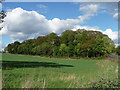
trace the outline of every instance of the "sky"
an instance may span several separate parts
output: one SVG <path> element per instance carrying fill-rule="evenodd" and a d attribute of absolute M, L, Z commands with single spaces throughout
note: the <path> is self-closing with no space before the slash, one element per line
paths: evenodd
<path fill-rule="evenodd" d="M 1 31 L 0 32 L 0 36 L 2 36 L 2 40 L 0 41 L 0 45 L 2 45 L 2 47 L 0 49 L 1 50 L 9 44 L 17 40 L 18 41 L 23 42 L 21 41 L 33 38 L 36 38 L 41 35 L 46 35 L 52 32 L 54 32 L 58 34 L 59 36 L 64 30 L 68 30 L 68 29 L 72 30 L 83 29 L 83 28 L 87 30 L 94 30 L 99 31 L 103 33 L 108 35 L 114 42 L 117 46 L 118 36 L 118 3 L 116 2 L 107 2 L 103 3 L 103 2 L 96 3 L 92 2 L 93 3 L 84 2 L 86 3 L 80 2 L 82 3 L 78 2 L 2 2 L 4 3 L 0 4 L 0 10 L 3 10 L 7 12 L 7 17 L 4 18 L 4 23 L 0 24 L 3 27 Z"/>

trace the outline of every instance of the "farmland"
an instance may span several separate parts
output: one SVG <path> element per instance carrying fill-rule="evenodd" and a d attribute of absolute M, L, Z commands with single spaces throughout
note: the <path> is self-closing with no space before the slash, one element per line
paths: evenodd
<path fill-rule="evenodd" d="M 24 55 L 8 54 L 2 54 L 2 84 L 3 88 L 87 88 L 91 87 L 90 83 L 99 81 L 102 78 L 109 79 L 113 80 L 111 79 L 117 78 L 118 73 L 117 66 L 117 62 L 114 62 L 107 58 L 96 60 L 98 59 L 88 59 L 82 58 L 78 60 L 79 59 L 66 59 L 60 58 L 62 59 L 56 58 L 50 58 L 35 56 Z"/>

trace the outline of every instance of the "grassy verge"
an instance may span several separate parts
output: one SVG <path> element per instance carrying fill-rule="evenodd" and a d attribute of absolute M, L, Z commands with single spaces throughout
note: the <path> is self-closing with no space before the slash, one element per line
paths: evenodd
<path fill-rule="evenodd" d="M 75 59 L 65 59 L 53 58 L 37 57 L 21 55 L 7 54 L 3 54 L 3 71 L 2 76 L 3 88 L 88 88 L 92 87 L 91 81 L 92 82 L 99 82 L 101 78 L 109 79 L 113 80 L 111 79 L 117 78 L 118 73 L 118 69 L 117 62 L 114 62 L 106 58 L 107 59 L 91 60 L 93 59 L 79 59 L 81 60 Z"/>

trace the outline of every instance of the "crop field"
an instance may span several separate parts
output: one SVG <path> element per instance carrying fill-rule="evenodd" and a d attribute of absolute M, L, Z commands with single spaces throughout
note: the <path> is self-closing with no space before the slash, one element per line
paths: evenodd
<path fill-rule="evenodd" d="M 109 79 L 113 80 L 111 79 L 117 78 L 118 72 L 117 68 L 118 70 L 117 62 L 114 62 L 107 58 L 96 60 L 98 59 L 91 60 L 93 59 L 81 59 L 77 60 L 73 59 L 67 59 L 49 58 L 35 56 L 8 54 L 2 54 L 2 87 L 5 88 L 90 88 L 91 86 L 91 82 L 96 82 L 100 80 L 102 78 Z"/>

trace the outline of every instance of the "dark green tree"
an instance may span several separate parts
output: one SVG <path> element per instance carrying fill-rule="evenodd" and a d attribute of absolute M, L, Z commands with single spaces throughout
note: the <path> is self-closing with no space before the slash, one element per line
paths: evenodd
<path fill-rule="evenodd" d="M 64 31 L 61 35 L 61 43 L 63 43 L 67 45 L 67 46 L 71 44 L 74 44 L 74 41 L 76 32 L 71 30 L 68 30 Z"/>

